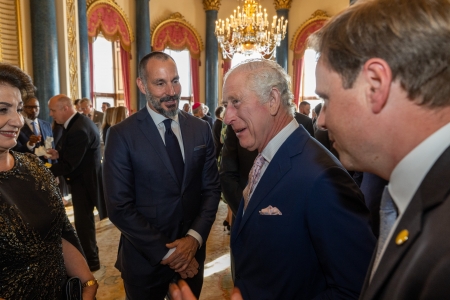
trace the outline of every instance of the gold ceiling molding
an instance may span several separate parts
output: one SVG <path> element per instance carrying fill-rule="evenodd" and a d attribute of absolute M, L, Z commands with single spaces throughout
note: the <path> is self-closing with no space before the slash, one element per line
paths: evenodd
<path fill-rule="evenodd" d="M 154 23 L 152 27 L 151 25 L 152 46 L 154 43 L 154 34 L 157 30 L 157 29 L 166 24 L 175 21 L 180 23 L 184 25 L 192 31 L 196 38 L 199 46 L 199 50 L 202 51 L 204 48 L 202 41 L 200 36 L 193 26 L 189 23 L 181 13 L 177 12 L 172 14 L 167 18 L 161 19 Z"/>
<path fill-rule="evenodd" d="M 205 11 L 210 10 L 216 10 L 218 11 L 221 4 L 221 1 L 219 0 L 203 0 L 203 4 L 204 8 Z"/>
<path fill-rule="evenodd" d="M 67 12 L 67 20 L 68 32 L 67 37 L 68 41 L 69 69 L 70 96 L 74 99 L 79 98 L 78 79 L 78 62 L 77 55 L 78 57 L 77 37 L 76 14 L 74 0 L 66 0 Z"/>
<path fill-rule="evenodd" d="M 311 17 L 304 22 L 296 31 L 293 36 L 292 40 L 290 47 L 291 50 L 295 50 L 295 46 L 296 46 L 298 36 L 309 26 L 313 23 L 318 21 L 325 20 L 325 21 L 330 19 L 330 17 L 325 11 L 321 10 L 316 10 L 311 16 Z"/>
<path fill-rule="evenodd" d="M 275 9 L 277 10 L 284 9 L 290 9 L 291 7 L 292 0 L 274 0 Z"/>

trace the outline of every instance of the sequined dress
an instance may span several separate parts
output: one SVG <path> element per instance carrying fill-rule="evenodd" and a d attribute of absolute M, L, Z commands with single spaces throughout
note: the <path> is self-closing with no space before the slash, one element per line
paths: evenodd
<path fill-rule="evenodd" d="M 61 200 L 60 193 L 51 173 L 33 154 L 11 152 L 15 160 L 15 166 L 10 170 L 0 173 L 0 298 L 11 299 L 59 299 L 61 295 L 61 286 L 67 277 L 62 252 L 62 237 L 78 248 L 81 249 L 77 236 L 67 217 L 64 206 Z"/>

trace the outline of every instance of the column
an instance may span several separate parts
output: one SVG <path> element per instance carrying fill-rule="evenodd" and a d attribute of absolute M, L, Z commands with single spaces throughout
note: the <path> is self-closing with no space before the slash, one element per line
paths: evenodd
<path fill-rule="evenodd" d="M 136 37 L 137 59 L 136 61 L 137 65 L 137 76 L 139 76 L 139 63 L 142 58 L 146 55 L 151 52 L 151 43 L 150 26 L 149 3 L 150 0 L 136 0 Z M 137 110 L 145 107 L 146 103 L 146 99 L 144 94 L 142 94 L 137 88 Z"/>
<path fill-rule="evenodd" d="M 288 71 L 288 44 L 289 34 L 288 30 L 289 26 L 289 22 L 286 30 L 286 34 L 284 39 L 280 42 L 280 46 L 276 50 L 276 59 L 278 64 L 284 68 L 287 73 Z M 274 0 L 275 7 L 277 14 L 278 18 L 284 17 L 284 20 L 288 20 L 289 11 L 291 4 L 291 0 Z"/>
<path fill-rule="evenodd" d="M 55 95 L 60 94 L 60 86 L 58 66 L 58 45 L 56 23 L 56 10 L 54 0 L 30 0 L 31 22 L 33 76 L 34 84 L 37 88 L 36 96 L 40 104 L 40 118 L 50 121 L 48 105 L 48 100 Z"/>
<path fill-rule="evenodd" d="M 86 0 L 78 0 L 78 18 L 79 42 L 80 64 L 80 70 L 81 98 L 90 98 L 90 77 L 89 54 L 89 47 L 87 23 L 87 9 Z"/>
<path fill-rule="evenodd" d="M 214 32 L 220 4 L 220 0 L 203 0 L 203 3 L 206 14 L 206 29 L 205 54 L 206 58 L 205 65 L 205 104 L 208 106 L 212 116 L 218 104 L 218 42 Z"/>

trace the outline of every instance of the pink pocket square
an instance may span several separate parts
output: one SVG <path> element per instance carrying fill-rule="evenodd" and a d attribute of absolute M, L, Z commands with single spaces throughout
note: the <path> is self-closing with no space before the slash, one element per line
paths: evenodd
<path fill-rule="evenodd" d="M 281 211 L 276 207 L 272 207 L 270 204 L 268 207 L 263 209 L 259 211 L 260 215 L 282 215 Z"/>

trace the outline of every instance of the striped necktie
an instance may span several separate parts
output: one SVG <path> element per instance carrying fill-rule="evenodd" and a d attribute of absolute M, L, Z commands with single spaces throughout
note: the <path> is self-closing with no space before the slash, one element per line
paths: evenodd
<path fill-rule="evenodd" d="M 259 153 L 255 160 L 251 170 L 249 174 L 249 179 L 248 183 L 243 192 L 244 201 L 244 212 L 247 207 L 250 200 L 250 197 L 257 183 L 259 182 L 261 171 L 265 161 L 265 158 Z"/>

